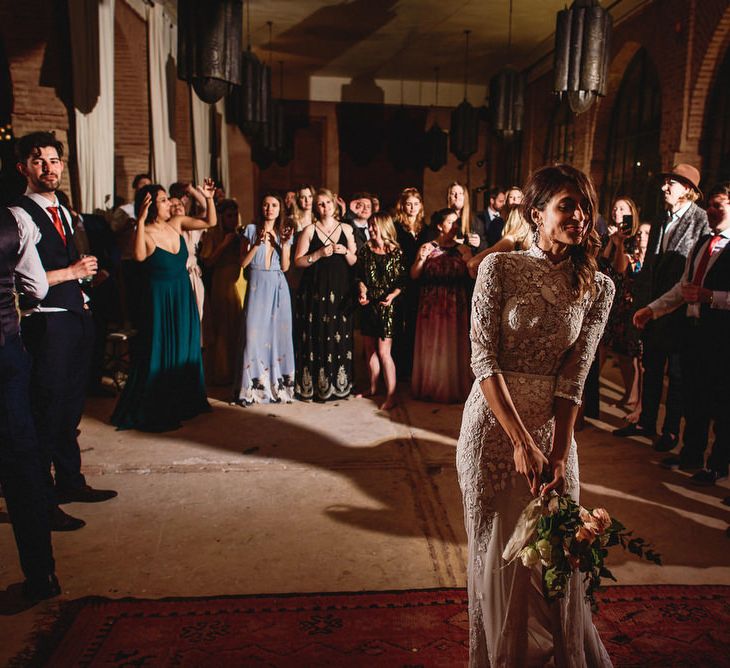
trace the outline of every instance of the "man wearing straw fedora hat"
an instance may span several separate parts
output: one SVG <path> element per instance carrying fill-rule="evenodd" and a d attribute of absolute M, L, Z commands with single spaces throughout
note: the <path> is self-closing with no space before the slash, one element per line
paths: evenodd
<path fill-rule="evenodd" d="M 641 308 L 662 295 L 680 280 L 688 254 L 700 237 L 709 232 L 707 214 L 695 203 L 701 198 L 699 170 L 690 164 L 677 164 L 668 172 L 659 174 L 666 213 L 652 225 L 644 264 L 636 280 L 634 295 L 636 308 Z M 664 374 L 668 373 L 669 383 L 666 401 L 666 412 L 661 435 L 654 443 L 655 450 L 662 452 L 670 451 L 677 445 L 682 411 L 682 395 L 679 350 L 683 320 L 681 309 L 649 322 L 642 336 L 644 347 L 642 359 L 644 367 L 641 414 L 638 422 L 613 431 L 616 436 L 640 435 L 654 439 L 663 386 Z"/>

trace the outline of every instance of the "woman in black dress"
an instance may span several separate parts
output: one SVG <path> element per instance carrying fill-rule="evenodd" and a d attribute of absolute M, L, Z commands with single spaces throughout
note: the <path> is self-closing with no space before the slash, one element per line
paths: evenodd
<path fill-rule="evenodd" d="M 412 368 L 419 293 L 418 283 L 406 272 L 406 276 L 402 294 L 396 302 L 395 328 L 393 345 L 395 361 L 399 379 L 410 379 Z M 427 230 L 422 195 L 416 188 L 406 188 L 401 193 L 395 207 L 395 225 L 398 244 L 403 255 L 403 265 L 409 269 L 415 261 L 418 249 L 427 239 Z"/>
<path fill-rule="evenodd" d="M 343 226 L 336 216 L 336 198 L 330 190 L 323 188 L 316 192 L 314 210 L 315 223 L 304 228 L 298 238 L 294 266 L 304 269 L 296 300 L 295 316 L 296 358 L 295 391 L 299 399 L 323 401 L 347 397 L 352 389 L 352 367 L 353 347 L 352 324 L 353 299 L 352 290 L 352 267 L 357 261 L 355 242 L 351 226 Z"/>
<path fill-rule="evenodd" d="M 360 321 L 370 378 L 369 396 L 376 395 L 378 378 L 382 370 L 386 388 L 386 399 L 379 409 L 388 411 L 395 406 L 396 370 L 391 353 L 392 341 L 395 328 L 395 300 L 400 296 L 406 273 L 403 261 L 403 254 L 398 244 L 392 218 L 387 213 L 375 213 L 369 220 L 370 239 L 358 251 L 357 273 L 359 297 L 358 301 L 362 308 Z"/>

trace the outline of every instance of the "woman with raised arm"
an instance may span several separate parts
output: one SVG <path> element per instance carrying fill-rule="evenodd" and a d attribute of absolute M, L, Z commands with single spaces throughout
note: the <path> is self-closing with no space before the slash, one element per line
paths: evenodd
<path fill-rule="evenodd" d="M 607 667 L 612 664 L 593 624 L 582 575 L 577 570 L 570 579 L 565 598 L 549 604 L 542 593 L 540 564 L 528 569 L 518 560 L 507 564 L 501 556 L 523 510 L 533 497 L 555 489 L 579 502 L 578 460 L 573 428 L 586 377 L 609 314 L 614 292 L 613 282 L 597 270 L 596 256 L 601 242 L 595 230 L 596 198 L 594 186 L 585 174 L 565 164 L 540 169 L 532 175 L 524 191 L 523 214 L 537 229 L 537 242 L 527 252 L 490 254 L 480 266 L 473 297 L 471 334 L 474 383 L 464 409 L 457 451 L 457 470 L 463 497 L 468 546 L 468 585 L 470 628 L 470 667 L 527 666 Z"/>
<path fill-rule="evenodd" d="M 322 188 L 315 194 L 314 211 L 315 223 L 304 228 L 299 236 L 295 256 L 295 266 L 304 270 L 296 301 L 295 315 L 296 333 L 296 374 L 295 389 L 298 397 L 305 400 L 326 401 L 348 396 L 352 389 L 352 368 L 353 346 L 352 314 L 354 307 L 352 289 L 352 267 L 357 261 L 355 241 L 351 226 L 342 224 L 338 218 L 336 197 L 330 190 Z"/>
<path fill-rule="evenodd" d="M 250 224 L 244 229 L 242 266 L 249 269 L 248 288 L 242 319 L 239 348 L 241 352 L 233 392 L 233 402 L 242 406 L 258 403 L 292 401 L 294 396 L 294 357 L 292 333 L 292 315 L 289 291 L 284 274 L 289 269 L 293 227 L 288 223 L 282 223 L 283 204 L 277 194 L 267 192 L 261 200 L 261 221 L 257 224 Z"/>
<path fill-rule="evenodd" d="M 534 233 L 532 227 L 523 216 L 518 205 L 510 211 L 504 226 L 501 239 L 469 260 L 468 265 L 469 273 L 472 278 L 476 278 L 479 266 L 488 255 L 497 252 L 510 252 L 530 249 L 534 241 Z"/>
<path fill-rule="evenodd" d="M 207 179 L 200 189 L 206 201 L 206 218 L 202 219 L 181 215 L 172 216 L 167 194 L 161 185 L 149 185 L 139 190 L 135 198 L 135 210 L 138 219 L 133 258 L 141 263 L 145 276 L 145 293 L 141 295 L 143 316 L 135 344 L 136 350 L 128 379 L 112 417 L 112 423 L 120 429 L 135 429 L 154 432 L 168 431 L 179 427 L 181 421 L 210 410 L 206 395 L 201 354 L 200 320 L 186 266 L 188 253 L 182 233 L 186 230 L 207 229 L 215 227 L 217 220 L 213 197 L 215 187 L 212 180 Z"/>

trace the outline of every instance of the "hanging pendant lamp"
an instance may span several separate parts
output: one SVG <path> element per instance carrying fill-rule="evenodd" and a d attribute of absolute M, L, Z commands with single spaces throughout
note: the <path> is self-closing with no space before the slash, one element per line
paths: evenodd
<path fill-rule="evenodd" d="M 521 131 L 524 112 L 524 99 L 525 83 L 523 75 L 514 67 L 508 65 L 490 79 L 490 95 L 489 104 L 492 126 L 495 131 L 506 139 L 510 139 L 514 134 Z M 511 54 L 513 4 L 510 0 L 507 57 L 508 62 Z"/>
<path fill-rule="evenodd" d="M 424 140 L 424 152 L 423 161 L 430 170 L 435 172 L 440 170 L 447 162 L 448 158 L 448 134 L 439 126 L 438 121 L 434 121 L 430 129 L 425 133 Z M 437 109 L 438 103 L 439 69 L 435 68 L 435 96 L 433 109 Z"/>
<path fill-rule="evenodd" d="M 450 143 L 450 151 L 462 162 L 466 162 L 476 151 L 478 147 L 478 137 L 479 111 L 472 106 L 467 100 L 468 72 L 468 58 L 469 36 L 471 31 L 465 30 L 466 43 L 465 56 L 464 99 L 451 114 Z"/>
<path fill-rule="evenodd" d="M 566 95 L 570 108 L 577 114 L 586 111 L 593 103 L 598 96 L 604 96 L 606 92 L 608 63 L 610 55 L 610 45 L 613 20 L 609 12 L 601 7 L 599 0 L 575 0 L 569 9 L 560 10 L 557 15 L 555 48 L 554 55 L 554 85 L 553 90 L 561 99 Z"/>
<path fill-rule="evenodd" d="M 262 169 L 266 169 L 278 158 L 284 157 L 279 155 L 283 150 L 285 142 L 285 129 L 283 101 L 271 99 L 269 105 L 265 124 L 254 145 L 252 153 L 252 158 Z M 269 36 L 269 63 L 267 67 L 270 79 L 272 50 L 272 33 L 273 23 L 268 20 Z M 283 95 L 283 69 L 281 76 L 280 96 Z"/>
<path fill-rule="evenodd" d="M 242 0 L 220 0 L 210 4 L 198 2 L 194 0 L 178 0 L 178 77 L 190 83 L 200 99 L 209 104 L 215 103 L 229 93 L 233 84 L 240 84 L 240 57 L 242 38 Z"/>
<path fill-rule="evenodd" d="M 247 20 L 247 48 L 241 53 L 240 68 L 240 86 L 235 86 L 226 101 L 226 113 L 229 122 L 236 124 L 244 135 L 250 138 L 256 137 L 262 130 L 268 118 L 271 95 L 271 82 L 270 69 L 258 59 L 251 49 L 250 6 L 250 0 L 248 0 L 246 8 Z"/>

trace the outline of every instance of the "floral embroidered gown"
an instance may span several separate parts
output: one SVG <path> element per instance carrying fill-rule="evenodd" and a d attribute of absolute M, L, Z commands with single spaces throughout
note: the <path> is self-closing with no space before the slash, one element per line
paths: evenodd
<path fill-rule="evenodd" d="M 245 305 L 242 315 L 239 342 L 240 357 L 238 361 L 236 378 L 233 389 L 234 402 L 244 404 L 291 401 L 294 393 L 294 354 L 292 338 L 292 321 L 289 288 L 281 265 L 279 252 L 275 248 L 267 267 L 266 256 L 269 249 L 262 243 L 258 248 L 248 268 L 248 278 Z M 243 235 L 251 246 L 255 244 L 258 231 L 256 224 L 251 224 L 246 227 Z M 290 238 L 286 243 L 292 243 Z"/>
<path fill-rule="evenodd" d="M 612 665 L 592 621 L 590 609 L 585 599 L 581 573 L 571 577 L 565 599 L 549 605 L 542 596 L 540 566 L 527 570 L 519 560 L 507 566 L 501 556 L 520 514 L 531 498 L 526 482 L 514 469 L 512 444 L 487 403 L 479 385 L 487 377 L 502 373 L 518 413 L 540 449 L 547 455 L 551 451 L 554 422 L 554 397 L 562 397 L 580 403 L 584 382 L 608 317 L 615 289 L 609 278 L 597 271 L 595 298 L 589 294 L 575 301 L 571 294 L 571 260 L 554 265 L 536 245 L 526 252 L 490 254 L 481 264 L 473 297 L 471 334 L 474 383 L 464 409 L 457 451 L 457 470 L 463 497 L 468 546 L 468 583 L 470 630 L 470 666 L 491 668 L 552 665 L 574 668 Z M 566 457 L 565 492 L 579 502 L 578 451 L 574 438 Z"/>
<path fill-rule="evenodd" d="M 468 342 L 469 322 L 469 279 L 466 263 L 456 246 L 436 248 L 425 261 L 419 282 L 420 288 L 411 381 L 411 388 L 414 398 L 444 403 L 462 403 L 470 391 L 472 378 L 469 366 L 469 346 Z"/>
<path fill-rule="evenodd" d="M 352 389 L 352 361 L 353 337 L 351 316 L 354 308 L 352 289 L 352 271 L 343 254 L 334 254 L 317 260 L 304 270 L 297 296 L 295 312 L 296 365 L 295 388 L 297 395 L 300 399 L 322 401 L 347 397 Z M 332 234 L 331 242 L 347 246 L 347 239 L 341 225 Z M 315 229 L 307 253 L 312 253 L 325 246 Z"/>

